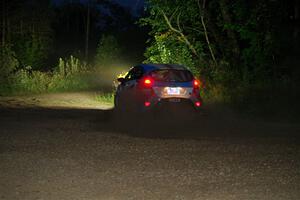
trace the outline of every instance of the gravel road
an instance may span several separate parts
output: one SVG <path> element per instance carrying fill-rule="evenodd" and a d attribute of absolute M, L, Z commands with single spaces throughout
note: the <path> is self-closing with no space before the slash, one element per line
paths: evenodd
<path fill-rule="evenodd" d="M 279 123 L 242 119 L 227 111 L 207 107 L 208 113 L 190 121 L 189 116 L 179 119 L 174 117 L 174 113 L 168 113 L 164 115 L 157 115 L 154 119 L 134 118 L 127 118 L 126 122 L 121 123 L 111 110 L 88 109 L 38 108 L 14 108 L 0 107 L 0 199 L 11 200 L 17 199 L 24 200 L 104 200 L 143 199 L 182 200 L 186 199 L 213 200 L 249 200 L 279 200 L 300 199 L 300 124 Z"/>

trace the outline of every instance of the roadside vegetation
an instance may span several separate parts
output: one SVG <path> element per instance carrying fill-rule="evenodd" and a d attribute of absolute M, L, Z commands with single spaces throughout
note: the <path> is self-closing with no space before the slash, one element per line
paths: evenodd
<path fill-rule="evenodd" d="M 285 117 L 289 115 L 296 115 L 300 109 L 297 100 L 300 96 L 300 70 L 297 66 L 300 62 L 298 57 L 299 51 L 299 33 L 298 29 L 299 17 L 299 5 L 292 2 L 288 3 L 279 1 L 252 1 L 236 0 L 232 1 L 224 0 L 193 0 L 181 1 L 168 0 L 164 1 L 156 0 L 148 0 L 148 15 L 140 20 L 140 24 L 151 27 L 151 39 L 146 50 L 146 62 L 171 63 L 178 63 L 186 65 L 196 74 L 203 84 L 203 95 L 206 101 L 213 102 L 225 103 L 245 113 L 252 113 L 262 115 L 272 115 L 276 113 Z"/>
<path fill-rule="evenodd" d="M 87 80 L 89 72 L 85 63 L 80 62 L 77 58 L 71 56 L 65 59 L 59 58 L 59 64 L 51 71 L 44 72 L 37 70 L 33 70 L 31 66 L 19 69 L 12 73 L 2 74 L 1 78 L 0 95 L 13 95 L 32 94 L 54 92 L 72 91 L 79 90 L 84 90 L 90 87 L 87 83 L 85 77 Z"/>
<path fill-rule="evenodd" d="M 101 93 L 96 93 L 96 97 L 95 95 L 96 100 L 105 104 L 112 105 L 114 105 L 114 93 L 110 92 L 105 92 L 103 93 L 99 92 Z"/>
<path fill-rule="evenodd" d="M 115 36 L 123 32 L 124 27 L 130 33 L 135 33 L 139 28 L 134 23 L 135 19 L 127 10 L 118 4 L 110 2 L 97 3 L 91 0 L 88 4 L 77 1 L 71 2 L 66 1 L 57 5 L 48 0 L 36 1 L 13 1 L 4 0 L 0 6 L 2 12 L 0 25 L 1 31 L 1 35 L 0 46 L 1 50 L 0 59 L 0 96 L 25 95 L 58 92 L 91 91 L 105 93 L 112 93 L 114 86 L 113 80 L 119 72 L 130 67 L 132 61 L 136 50 L 134 47 L 124 55 L 122 46 L 129 40 L 128 35 L 123 34 L 119 37 Z M 98 23 L 113 23 L 108 27 L 100 27 Z M 108 13 L 103 13 L 98 9 L 98 5 L 110 12 Z M 108 100 L 108 95 L 104 99 Z"/>

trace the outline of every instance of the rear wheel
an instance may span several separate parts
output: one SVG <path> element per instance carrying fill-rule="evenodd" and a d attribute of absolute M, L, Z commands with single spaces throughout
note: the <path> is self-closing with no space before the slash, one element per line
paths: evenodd
<path fill-rule="evenodd" d="M 123 98 L 122 99 L 119 95 L 115 95 L 114 102 L 115 110 L 119 112 L 129 112 L 131 110 L 131 106 L 128 102 L 128 101 L 125 102 Z"/>
<path fill-rule="evenodd" d="M 114 118 L 119 122 L 124 121 L 125 118 L 126 120 L 126 113 L 125 106 L 122 104 L 124 104 L 121 99 L 120 96 L 116 95 L 115 94 L 114 103 Z"/>
<path fill-rule="evenodd" d="M 117 110 L 119 109 L 119 97 L 116 95 L 114 95 L 114 109 Z"/>

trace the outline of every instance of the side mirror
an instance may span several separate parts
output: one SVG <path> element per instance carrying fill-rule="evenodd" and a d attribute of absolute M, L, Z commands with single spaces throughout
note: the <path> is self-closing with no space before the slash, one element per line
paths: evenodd
<path fill-rule="evenodd" d="M 121 77 L 117 79 L 118 82 L 123 83 L 125 80 L 125 78 Z"/>

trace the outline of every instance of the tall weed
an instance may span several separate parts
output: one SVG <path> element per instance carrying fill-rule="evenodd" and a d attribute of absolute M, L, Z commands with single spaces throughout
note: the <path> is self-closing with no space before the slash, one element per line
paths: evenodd
<path fill-rule="evenodd" d="M 33 70 L 29 67 L 24 68 L 19 70 L 15 73 L 9 75 L 6 82 L 1 85 L 0 90 L 0 94 L 3 95 L 31 94 L 51 92 L 68 91 L 82 90 L 90 87 L 88 82 L 86 81 L 88 72 L 86 64 L 82 62 L 78 59 L 73 56 L 69 56 L 71 57 L 64 59 L 60 58 L 58 66 L 51 72 L 44 72 Z"/>

